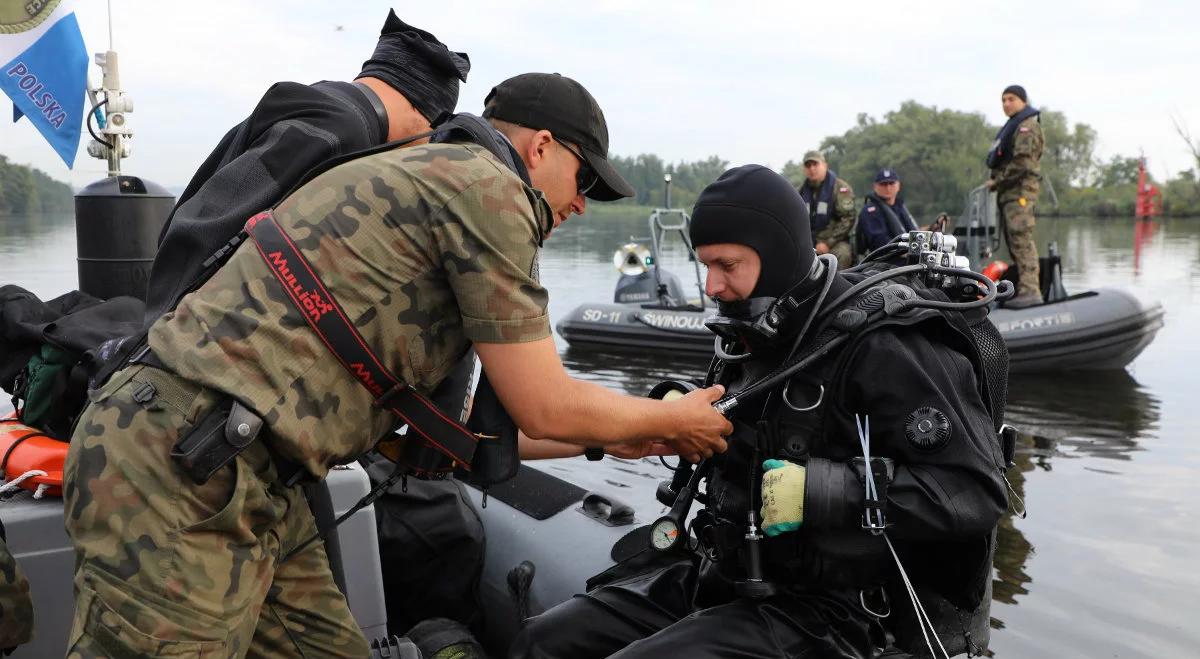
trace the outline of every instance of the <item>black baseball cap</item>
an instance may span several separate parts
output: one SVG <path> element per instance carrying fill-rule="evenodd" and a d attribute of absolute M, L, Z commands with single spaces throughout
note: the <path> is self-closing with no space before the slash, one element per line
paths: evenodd
<path fill-rule="evenodd" d="M 874 183 L 894 182 L 898 182 L 899 180 L 898 176 L 894 170 L 886 167 L 878 171 L 874 179 Z"/>
<path fill-rule="evenodd" d="M 495 86 L 486 97 L 483 117 L 497 119 L 530 128 L 548 130 L 557 138 L 578 145 L 586 162 L 598 176 L 598 181 L 585 195 L 599 201 L 611 201 L 634 196 L 635 190 L 617 172 L 607 160 L 608 146 L 608 133 L 605 118 L 594 97 L 577 81 L 556 73 L 526 73 L 506 80 Z"/>

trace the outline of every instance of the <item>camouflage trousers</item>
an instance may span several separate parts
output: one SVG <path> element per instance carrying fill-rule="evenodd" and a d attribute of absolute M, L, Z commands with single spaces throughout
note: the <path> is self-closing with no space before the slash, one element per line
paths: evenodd
<path fill-rule="evenodd" d="M 34 622 L 32 602 L 30 596 L 30 586 L 14 557 L 4 542 L 0 540 L 0 652 L 27 642 L 32 639 Z"/>
<path fill-rule="evenodd" d="M 1040 266 L 1034 232 L 1036 222 L 1034 211 L 1036 199 L 1022 197 L 1005 201 L 999 203 L 1005 229 L 1008 248 L 1014 262 L 1018 268 L 1019 278 L 1018 295 L 1029 293 L 1040 294 Z"/>
<path fill-rule="evenodd" d="M 217 394 L 166 372 L 138 364 L 115 374 L 92 398 L 75 428 L 65 468 L 65 524 L 76 551 L 74 623 L 68 641 L 68 657 L 362 657 L 370 655 L 367 645 L 333 579 L 323 545 L 318 543 L 282 564 L 279 559 L 314 533 L 316 525 L 300 486 L 283 487 L 263 441 L 257 441 L 203 485 L 197 487 L 169 456 L 172 445 L 218 402 Z"/>
<path fill-rule="evenodd" d="M 843 270 L 853 265 L 853 258 L 851 246 L 848 241 L 838 241 L 829 245 L 829 253 L 833 254 L 838 259 L 838 269 Z"/>

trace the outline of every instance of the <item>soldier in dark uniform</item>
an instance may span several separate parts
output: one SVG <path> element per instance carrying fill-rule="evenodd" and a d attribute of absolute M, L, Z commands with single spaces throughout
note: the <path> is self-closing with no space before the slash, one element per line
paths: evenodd
<path fill-rule="evenodd" d="M 1008 120 L 998 133 L 986 159 L 992 175 L 986 184 L 995 191 L 1009 250 L 1018 269 L 1019 279 L 1017 295 L 1006 303 L 1007 307 L 1022 308 L 1043 303 L 1040 285 L 1040 269 L 1037 246 L 1034 237 L 1036 219 L 1034 213 L 1040 190 L 1040 161 L 1044 148 L 1044 137 L 1040 122 L 1040 112 L 1028 104 L 1027 93 L 1020 85 L 1011 85 L 1004 90 L 1001 97 L 1003 109 Z"/>
<path fill-rule="evenodd" d="M 728 452 L 715 459 L 706 485 L 707 506 L 691 524 L 701 547 L 656 555 L 649 549 L 590 581 L 590 591 L 531 619 L 514 644 L 512 658 L 665 657 L 875 657 L 896 631 L 881 615 L 890 606 L 894 621 L 913 609 L 900 582 L 892 545 L 927 606 L 939 597 L 966 612 L 985 605 L 994 529 L 1006 506 L 1001 451 L 985 398 L 981 361 L 961 312 L 924 308 L 857 329 L 850 339 L 776 388 L 732 410 L 735 427 Z M 748 352 L 751 357 L 729 357 L 713 377 L 739 393 L 789 359 L 819 346 L 832 328 L 818 320 L 810 333 L 805 332 L 810 314 L 844 295 L 864 274 L 843 272 L 831 277 L 826 259 L 815 261 L 804 204 L 786 180 L 766 168 L 751 165 L 730 170 L 702 192 L 692 213 L 691 238 L 708 269 L 706 292 L 718 299 L 718 318 L 712 325 L 726 338 L 725 349 Z M 774 594 L 740 590 L 751 574 L 747 564 L 747 517 L 761 495 L 765 578 L 776 586 Z M 947 297 L 906 277 L 848 300 L 839 316 L 849 322 L 893 286 L 893 293 L 946 301 Z M 886 534 L 869 533 L 866 494 L 866 451 L 876 485 Z M 969 642 L 957 628 L 942 638 Z M 986 610 L 975 618 L 986 635 Z"/>
<path fill-rule="evenodd" d="M 801 196 L 807 205 L 814 245 L 817 254 L 831 253 L 835 255 L 841 268 L 848 268 L 852 263 L 853 255 L 850 241 L 855 221 L 855 202 L 853 190 L 848 183 L 829 170 L 824 156 L 819 150 L 805 153 L 803 164 L 806 180 L 799 190 Z"/>
<path fill-rule="evenodd" d="M 201 272 L 201 264 L 239 231 L 248 217 L 278 202 L 308 170 L 331 158 L 425 132 L 445 113 L 452 113 L 457 102 L 459 81 L 465 81 L 471 65 L 466 54 L 451 51 L 432 34 L 407 24 L 390 11 L 374 51 L 353 83 L 324 81 L 309 85 L 292 82 L 275 83 L 266 93 L 247 119 L 228 131 L 190 181 L 162 231 L 148 287 L 146 326 L 174 307 Z"/>
<path fill-rule="evenodd" d="M 917 230 L 918 226 L 899 195 L 901 186 L 897 173 L 892 168 L 882 168 L 875 176 L 872 193 L 865 198 L 863 208 L 859 214 L 855 235 L 857 253 L 862 256 L 886 244 L 894 237 L 906 232 Z"/>

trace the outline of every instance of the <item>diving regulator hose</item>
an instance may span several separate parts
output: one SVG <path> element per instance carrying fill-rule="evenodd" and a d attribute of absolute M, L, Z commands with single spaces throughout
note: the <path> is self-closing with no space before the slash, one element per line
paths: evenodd
<path fill-rule="evenodd" d="M 881 310 L 871 315 L 864 324 L 869 324 L 890 313 L 920 308 L 926 308 L 963 311 L 987 306 L 1012 294 L 1012 283 L 1005 281 L 998 285 L 986 276 L 965 268 L 949 267 L 927 262 L 897 267 L 869 276 L 846 291 L 818 313 L 819 328 L 827 325 L 835 312 L 863 291 L 884 281 L 919 273 L 930 275 L 944 275 L 974 280 L 983 286 L 984 292 L 977 299 L 965 301 L 949 301 L 929 300 L 916 296 L 901 300 L 899 309 Z M 742 403 L 771 390 L 799 371 L 810 365 L 850 338 L 851 334 L 843 332 L 779 367 L 764 377 L 746 386 L 738 392 L 724 396 L 712 405 L 725 416 Z M 880 258 L 894 253 L 888 247 L 900 248 L 894 243 L 873 252 L 872 257 Z M 738 355 L 739 361 L 746 357 Z"/>

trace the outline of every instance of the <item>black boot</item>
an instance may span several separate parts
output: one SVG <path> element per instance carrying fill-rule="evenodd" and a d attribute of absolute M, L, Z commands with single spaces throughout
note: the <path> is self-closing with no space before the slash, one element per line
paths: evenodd
<path fill-rule="evenodd" d="M 1021 309 L 1039 305 L 1044 303 L 1043 299 L 1040 293 L 1036 292 L 1028 292 L 1017 295 L 1003 304 L 1004 308 L 1015 309 Z"/>

